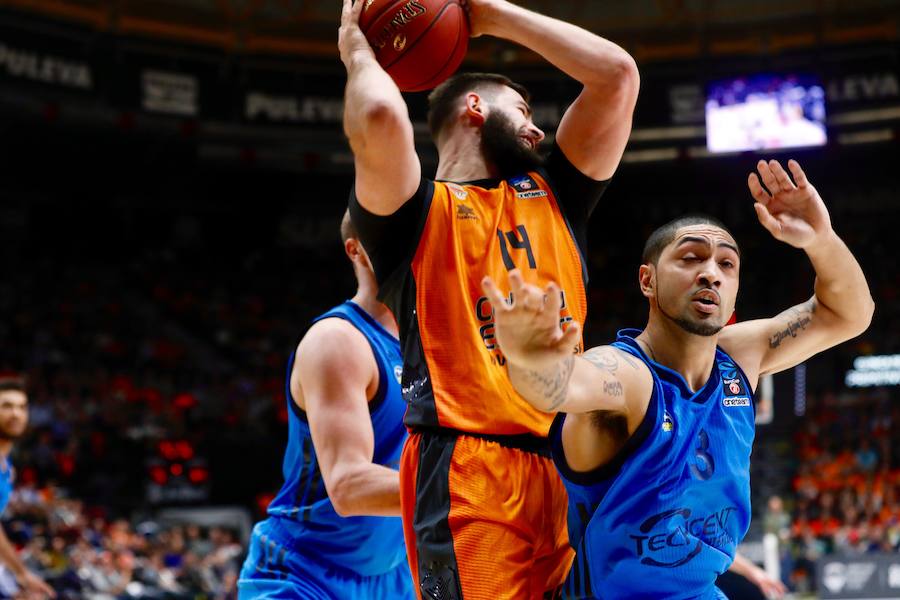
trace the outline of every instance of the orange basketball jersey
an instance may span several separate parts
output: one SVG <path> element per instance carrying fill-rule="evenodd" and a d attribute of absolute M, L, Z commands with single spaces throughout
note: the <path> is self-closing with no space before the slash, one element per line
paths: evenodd
<path fill-rule="evenodd" d="M 505 359 L 495 341 L 491 306 L 481 289 L 482 278 L 488 274 L 502 287 L 507 286 L 507 271 L 519 267 L 526 281 L 541 286 L 555 280 L 563 290 L 562 320 L 584 322 L 586 315 L 585 268 L 573 233 L 561 211 L 550 185 L 535 171 L 486 188 L 476 184 L 433 183 L 425 219 L 404 286 L 404 301 L 388 304 L 396 311 L 414 311 L 404 342 L 404 391 L 409 407 L 404 421 L 410 428 L 439 427 L 490 435 L 530 434 L 545 438 L 553 417 L 534 409 L 514 391 L 506 372 Z"/>

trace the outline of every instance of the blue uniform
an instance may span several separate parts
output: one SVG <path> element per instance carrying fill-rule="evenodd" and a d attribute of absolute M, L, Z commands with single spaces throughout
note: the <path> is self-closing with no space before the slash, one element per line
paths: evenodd
<path fill-rule="evenodd" d="M 10 498 L 13 488 L 13 469 L 7 458 L 2 458 L 2 464 L 0 464 L 0 515 L 4 512 Z"/>
<path fill-rule="evenodd" d="M 751 388 L 745 375 L 727 354 L 717 347 L 712 375 L 702 389 L 693 394 L 680 374 L 648 358 L 634 339 L 640 330 L 622 330 L 612 345 L 644 362 L 653 375 L 654 387 L 645 418 L 617 456 L 609 463 L 589 473 L 573 472 L 566 463 L 560 436 L 565 415 L 558 415 L 550 432 L 554 458 L 569 495 L 568 521 L 570 541 L 577 554 L 564 588 L 563 598 L 630 599 L 711 599 L 725 597 L 715 586 L 716 577 L 728 568 L 751 520 L 749 467 L 756 420 Z"/>
<path fill-rule="evenodd" d="M 413 599 L 412 582 L 407 561 L 400 517 L 342 517 L 338 515 L 326 493 L 305 413 L 296 405 L 290 391 L 290 375 L 295 361 L 292 354 L 288 367 L 286 393 L 289 406 L 289 439 L 283 465 L 285 483 L 268 508 L 268 519 L 256 525 L 239 581 L 239 598 L 292 598 L 332 600 Z M 407 433 L 402 421 L 406 405 L 400 390 L 402 363 L 399 342 L 355 303 L 347 301 L 315 319 L 338 318 L 348 321 L 362 333 L 370 343 L 379 371 L 379 389 L 369 406 L 375 438 L 373 463 L 396 469 Z"/>

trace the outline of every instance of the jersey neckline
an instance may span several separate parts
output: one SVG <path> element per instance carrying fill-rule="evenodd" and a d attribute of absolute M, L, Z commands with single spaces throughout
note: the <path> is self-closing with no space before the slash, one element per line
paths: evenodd
<path fill-rule="evenodd" d="M 379 322 L 360 306 L 351 300 L 346 300 L 345 303 L 351 307 L 354 311 L 370 325 L 384 335 L 399 343 L 399 338 L 388 331 Z"/>
<path fill-rule="evenodd" d="M 662 378 L 678 387 L 682 397 L 694 404 L 705 404 L 719 382 L 718 355 L 720 349 L 716 346 L 716 355 L 709 375 L 704 385 L 696 392 L 691 390 L 682 374 L 652 359 L 646 354 L 635 338 L 644 331 L 636 328 L 628 328 L 617 331 L 617 341 L 625 344 L 637 351 L 646 362 L 653 365 L 658 375 Z"/>

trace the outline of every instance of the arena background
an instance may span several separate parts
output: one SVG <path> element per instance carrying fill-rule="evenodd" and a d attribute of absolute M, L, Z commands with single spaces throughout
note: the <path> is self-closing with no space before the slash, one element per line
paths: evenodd
<path fill-rule="evenodd" d="M 31 565 L 68 597 L 231 598 L 250 525 L 279 486 L 287 408 L 282 387 L 286 360 L 312 317 L 353 293 L 352 271 L 341 253 L 337 223 L 345 207 L 353 163 L 341 129 L 343 71 L 335 45 L 340 10 L 337 0 L 0 0 L 0 370 L 27 374 L 31 388 L 31 431 L 15 450 L 17 489 L 2 522 Z M 621 44 L 635 56 L 643 77 L 633 134 L 620 168 L 591 223 L 588 343 L 605 342 L 622 326 L 643 326 L 647 310 L 635 282 L 642 240 L 658 223 L 686 211 L 705 211 L 725 220 L 744 249 L 739 320 L 771 314 L 809 296 L 814 276 L 803 254 L 776 242 L 756 222 L 745 178 L 761 154 L 712 155 L 705 149 L 704 104 L 707 83 L 757 73 L 802 73 L 820 78 L 827 97 L 828 145 L 816 149 L 764 153 L 779 159 L 798 158 L 828 204 L 835 227 L 864 265 L 878 309 L 868 333 L 775 378 L 753 455 L 754 522 L 743 551 L 757 562 L 779 569 L 785 582 L 801 597 L 900 598 L 900 2 L 894 0 L 652 0 L 519 2 L 553 16 L 576 22 Z M 552 126 L 578 90 L 530 52 L 492 39 L 474 40 L 464 68 L 503 72 L 527 84 L 538 123 Z M 434 173 L 435 153 L 424 126 L 424 95 L 409 96 L 426 173 Z M 864 374 L 850 387 L 846 375 L 860 355 L 889 357 L 855 363 Z"/>

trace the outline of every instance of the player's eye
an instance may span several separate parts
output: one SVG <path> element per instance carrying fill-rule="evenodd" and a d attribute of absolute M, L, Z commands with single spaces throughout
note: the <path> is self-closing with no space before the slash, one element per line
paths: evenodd
<path fill-rule="evenodd" d="M 723 268 L 730 269 L 734 267 L 735 266 L 733 262 L 729 260 L 725 260 L 720 262 L 720 264 Z"/>

